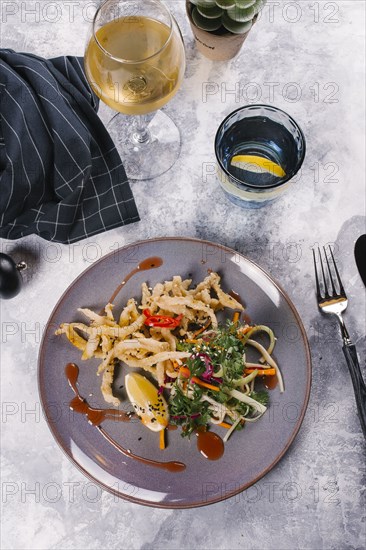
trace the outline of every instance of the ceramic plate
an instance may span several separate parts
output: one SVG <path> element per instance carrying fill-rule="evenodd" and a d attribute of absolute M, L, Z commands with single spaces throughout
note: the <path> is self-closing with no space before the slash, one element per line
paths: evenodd
<path fill-rule="evenodd" d="M 161 238 L 129 245 L 104 257 L 81 274 L 64 293 L 51 315 L 42 341 L 39 358 L 39 389 L 44 412 L 54 437 L 69 458 L 83 473 L 106 489 L 123 498 L 146 505 L 169 508 L 188 508 L 216 502 L 239 493 L 257 481 L 278 463 L 291 444 L 301 425 L 309 398 L 311 378 L 311 366 L 309 349 L 303 325 L 291 301 L 272 278 L 258 266 L 235 251 L 215 244 L 199 240 L 179 238 Z M 266 414 L 257 422 L 234 434 L 226 444 L 224 456 L 218 461 L 208 461 L 197 451 L 195 438 L 182 438 L 179 430 L 168 433 L 168 447 L 163 452 L 159 448 L 157 434 L 148 430 L 138 421 L 124 423 L 107 420 L 102 425 L 106 432 L 121 445 L 134 453 L 154 460 L 179 461 L 187 464 L 184 472 L 172 473 L 149 466 L 123 455 L 102 436 L 98 429 L 89 424 L 85 416 L 71 412 L 68 406 L 73 394 L 65 376 L 65 365 L 72 361 L 80 366 L 79 391 L 94 407 L 106 407 L 100 392 L 100 378 L 96 376 L 97 359 L 81 361 L 80 352 L 69 343 L 64 336 L 54 336 L 55 329 L 61 322 L 85 321 L 76 308 L 85 307 L 100 311 L 121 281 L 143 260 L 153 256 L 161 257 L 163 263 L 159 268 L 140 272 L 132 277 L 117 296 L 114 311 L 118 313 L 130 297 L 140 298 L 141 283 L 147 280 L 150 286 L 176 275 L 192 278 L 194 283 L 200 282 L 211 268 L 222 276 L 222 288 L 228 292 L 233 290 L 240 295 L 246 307 L 246 313 L 254 323 L 270 325 L 278 338 L 274 355 L 281 368 L 285 383 L 285 393 L 280 395 L 278 387 L 270 392 L 270 405 Z M 123 400 L 122 407 L 128 408 L 123 382 L 127 367 L 118 368 L 113 391 Z M 225 428 L 215 428 L 222 437 L 225 433 Z"/>

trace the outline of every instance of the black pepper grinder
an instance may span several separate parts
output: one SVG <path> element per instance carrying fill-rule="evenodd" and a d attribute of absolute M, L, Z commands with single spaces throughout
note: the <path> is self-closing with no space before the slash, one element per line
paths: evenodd
<path fill-rule="evenodd" d="M 10 299 L 16 296 L 20 292 L 23 281 L 22 277 L 20 272 L 27 268 L 27 264 L 23 261 L 16 264 L 12 258 L 6 254 L 0 252 L 0 298 L 5 299 Z"/>

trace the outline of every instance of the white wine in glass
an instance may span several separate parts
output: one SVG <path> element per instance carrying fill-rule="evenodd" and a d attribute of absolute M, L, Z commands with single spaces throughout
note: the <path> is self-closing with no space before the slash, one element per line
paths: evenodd
<path fill-rule="evenodd" d="M 177 24 L 165 6 L 158 0 L 107 0 L 97 9 L 85 54 L 85 68 L 88 79 L 95 93 L 102 101 L 121 114 L 114 116 L 108 127 L 120 153 L 128 176 L 132 179 L 150 179 L 167 171 L 179 156 L 180 148 L 180 137 L 178 129 L 170 118 L 158 110 L 174 97 L 179 88 L 183 78 L 185 67 L 185 57 L 183 41 Z M 145 116 L 157 112 L 154 116 Z M 122 115 L 135 115 L 127 117 Z"/>

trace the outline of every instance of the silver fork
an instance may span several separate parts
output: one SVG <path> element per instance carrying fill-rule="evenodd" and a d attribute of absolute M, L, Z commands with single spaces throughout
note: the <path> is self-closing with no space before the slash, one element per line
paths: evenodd
<path fill-rule="evenodd" d="M 323 247 L 324 255 L 327 267 L 328 278 L 325 271 L 324 265 L 320 249 L 318 248 L 318 254 L 322 277 L 323 285 L 323 293 L 322 293 L 318 275 L 316 257 L 314 249 L 312 250 L 313 254 L 316 283 L 318 306 L 323 313 L 336 315 L 339 321 L 343 340 L 343 350 L 349 369 L 353 385 L 359 417 L 363 433 L 366 439 L 366 386 L 362 376 L 355 345 L 352 343 L 342 315 L 348 304 L 348 300 L 337 267 L 331 247 L 328 246 L 334 270 L 335 277 L 333 276 L 326 249 L 327 248 Z M 338 283 L 339 290 L 337 292 L 335 278 Z M 331 290 L 330 294 L 327 279 L 330 282 Z"/>

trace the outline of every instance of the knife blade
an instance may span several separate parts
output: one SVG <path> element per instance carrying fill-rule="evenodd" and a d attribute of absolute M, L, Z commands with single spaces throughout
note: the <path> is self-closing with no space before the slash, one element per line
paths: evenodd
<path fill-rule="evenodd" d="M 360 275 L 363 282 L 366 287 L 366 234 L 360 236 L 357 240 L 355 244 L 354 252 L 356 264 Z"/>

